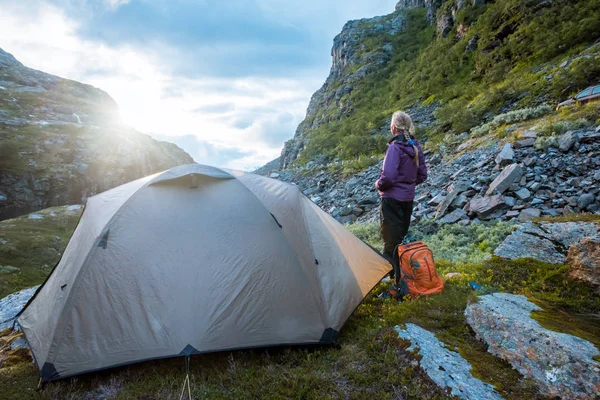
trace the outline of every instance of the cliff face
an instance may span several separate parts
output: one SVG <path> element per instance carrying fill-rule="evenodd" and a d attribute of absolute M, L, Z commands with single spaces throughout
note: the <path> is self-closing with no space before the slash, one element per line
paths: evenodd
<path fill-rule="evenodd" d="M 313 94 L 308 107 L 306 118 L 299 126 L 293 139 L 285 143 L 280 160 L 281 169 L 288 168 L 296 159 L 306 144 L 305 132 L 309 129 L 314 129 L 333 120 L 342 118 L 351 111 L 352 105 L 343 101 L 344 96 L 352 92 L 354 88 L 354 84 L 373 72 L 378 70 L 390 60 L 394 48 L 389 42 L 380 47 L 372 48 L 365 44 L 365 39 L 388 34 L 393 35 L 401 32 L 404 26 L 404 17 L 402 13 L 395 13 L 385 16 L 347 22 L 340 33 L 335 37 L 331 53 L 332 57 L 332 65 L 330 74 L 321 88 Z"/>
<path fill-rule="evenodd" d="M 121 124 L 116 103 L 108 94 L 91 86 L 61 78 L 25 67 L 12 56 L 0 49 L 0 220 L 13 217 L 52 206 L 83 203 L 87 197 L 135 179 L 179 165 L 193 162 L 192 158 L 174 144 L 157 141 Z"/>

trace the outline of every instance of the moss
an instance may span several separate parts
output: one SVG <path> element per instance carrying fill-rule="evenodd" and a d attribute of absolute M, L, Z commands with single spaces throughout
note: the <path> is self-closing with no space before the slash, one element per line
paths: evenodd
<path fill-rule="evenodd" d="M 595 222 L 600 223 L 600 215 L 592 214 L 572 214 L 572 215 L 552 217 L 548 216 L 536 218 L 532 221 L 540 223 L 549 223 L 572 222 Z"/>

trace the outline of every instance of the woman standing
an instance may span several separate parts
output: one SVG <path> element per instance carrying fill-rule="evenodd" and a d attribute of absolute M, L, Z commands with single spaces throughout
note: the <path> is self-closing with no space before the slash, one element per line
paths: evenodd
<path fill-rule="evenodd" d="M 420 145 L 414 136 L 414 125 L 409 115 L 400 111 L 393 113 L 391 124 L 391 132 L 393 136 L 389 142 L 380 176 L 375 185 L 381 197 L 380 211 L 381 235 L 384 242 L 384 256 L 391 260 L 396 246 L 402 243 L 409 229 L 413 207 L 416 185 L 424 182 L 427 178 L 427 171 L 423 154 Z"/>

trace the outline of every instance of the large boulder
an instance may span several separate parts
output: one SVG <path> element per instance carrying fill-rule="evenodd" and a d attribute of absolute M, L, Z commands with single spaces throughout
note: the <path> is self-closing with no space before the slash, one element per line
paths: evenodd
<path fill-rule="evenodd" d="M 495 249 L 494 253 L 496 256 L 509 259 L 532 258 L 541 261 L 553 264 L 560 264 L 565 262 L 565 256 L 559 251 L 551 240 L 528 233 L 524 229 L 519 229 L 504 240 L 502 244 Z"/>
<path fill-rule="evenodd" d="M 584 238 L 569 248 L 568 254 L 566 262 L 570 267 L 569 275 L 575 279 L 581 280 L 589 284 L 600 288 L 600 236 L 589 237 Z"/>
<path fill-rule="evenodd" d="M 444 343 L 438 340 L 434 334 L 416 325 L 408 323 L 404 330 L 396 326 L 395 328 L 401 338 L 411 342 L 411 346 L 408 351 L 417 351 L 421 357 L 419 361 L 422 368 L 435 383 L 442 388 L 449 388 L 451 395 L 466 399 L 478 400 L 483 399 L 503 399 L 494 390 L 493 386 L 483 382 L 471 375 L 471 364 L 458 353 L 447 349 Z"/>
<path fill-rule="evenodd" d="M 514 183 L 519 182 L 523 175 L 522 167 L 518 164 L 511 164 L 504 169 L 494 180 L 490 185 L 486 193 L 487 197 L 493 194 L 501 194 L 511 187 Z"/>
<path fill-rule="evenodd" d="M 566 262 L 566 252 L 569 247 L 586 237 L 598 235 L 598 225 L 594 223 L 577 222 L 555 223 L 550 223 L 539 225 L 529 222 L 519 227 L 519 229 L 506 238 L 504 241 L 494 252 L 496 256 L 509 259 L 532 258 L 543 262 L 555 264 L 561 264 Z"/>
<path fill-rule="evenodd" d="M 543 395 L 554 398 L 577 399 L 592 399 L 600 392 L 600 363 L 594 360 L 600 353 L 593 344 L 578 337 L 545 329 L 530 316 L 531 311 L 542 310 L 523 296 L 504 293 L 496 293 L 489 295 L 481 296 L 478 302 L 469 305 L 465 312 L 467 321 L 478 337 L 487 344 L 489 352 L 507 361 L 524 376 L 534 381 Z"/>

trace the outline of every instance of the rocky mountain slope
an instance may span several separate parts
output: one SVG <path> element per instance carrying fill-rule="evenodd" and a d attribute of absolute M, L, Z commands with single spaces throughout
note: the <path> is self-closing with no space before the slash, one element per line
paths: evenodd
<path fill-rule="evenodd" d="M 515 110 L 555 103 L 600 79 L 600 53 L 597 41 L 600 37 L 600 3 L 587 1 L 501 0 L 490 2 L 479 0 L 400 0 L 391 15 L 348 22 L 333 41 L 331 72 L 325 83 L 312 97 L 305 120 L 300 124 L 293 138 L 286 143 L 279 161 L 279 169 L 287 169 L 305 165 L 311 161 L 355 160 L 384 152 L 390 114 L 397 109 L 405 109 L 414 115 L 420 137 L 433 151 L 460 136 L 463 141 L 477 136 L 476 127 L 492 120 L 496 115 Z"/>
<path fill-rule="evenodd" d="M 0 220 L 20 215 L 51 206 L 83 203 L 87 197 L 143 176 L 179 165 L 193 162 L 192 158 L 174 144 L 157 141 L 122 124 L 116 103 L 108 94 L 91 86 L 51 75 L 25 67 L 11 55 L 0 49 Z"/>
<path fill-rule="evenodd" d="M 589 18 L 600 13 L 600 5 L 581 1 L 572 3 L 574 13 L 583 15 L 576 28 L 566 13 L 568 6 L 564 1 L 463 1 L 401 0 L 391 15 L 349 22 L 334 40 L 331 73 L 322 88 L 313 95 L 304 120 L 291 140 L 286 143 L 281 156 L 256 172 L 295 183 L 320 206 L 343 223 L 376 220 L 378 197 L 373 185 L 378 176 L 389 133 L 389 117 L 394 110 L 402 108 L 411 114 L 417 125 L 417 136 L 425 146 L 430 172 L 430 180 L 418 189 L 414 215 L 418 219 L 435 219 L 442 223 L 469 223 L 473 220 L 529 220 L 536 217 L 600 211 L 600 107 L 598 103 L 554 111 L 555 103 L 573 91 L 594 83 L 600 76 L 600 26 Z M 555 43 L 563 51 L 549 51 L 541 46 Z"/>

